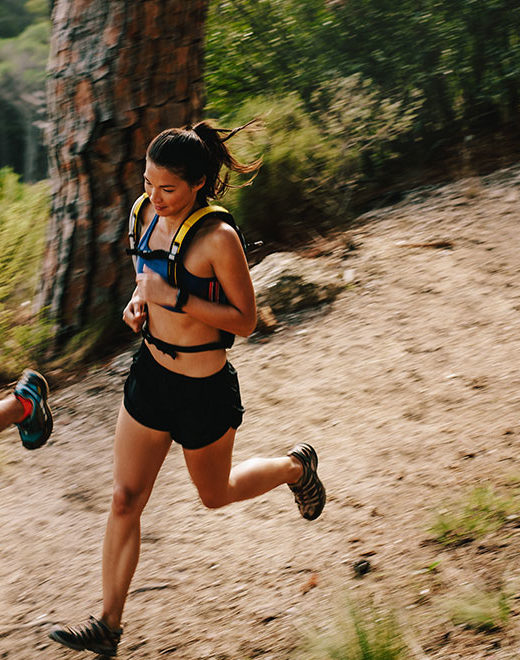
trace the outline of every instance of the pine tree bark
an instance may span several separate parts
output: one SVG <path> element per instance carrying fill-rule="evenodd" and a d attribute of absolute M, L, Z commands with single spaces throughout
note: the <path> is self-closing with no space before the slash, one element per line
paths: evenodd
<path fill-rule="evenodd" d="M 49 127 L 47 132 L 52 186 L 52 209 L 38 306 L 55 321 L 55 349 L 79 330 L 95 328 L 116 330 L 121 327 L 121 313 L 133 287 L 133 273 L 130 259 L 125 254 L 128 212 L 134 199 L 142 192 L 142 175 L 146 145 L 160 130 L 198 120 L 201 115 L 203 96 L 202 71 L 204 22 L 209 0 L 56 0 L 54 4 L 48 90 Z"/>

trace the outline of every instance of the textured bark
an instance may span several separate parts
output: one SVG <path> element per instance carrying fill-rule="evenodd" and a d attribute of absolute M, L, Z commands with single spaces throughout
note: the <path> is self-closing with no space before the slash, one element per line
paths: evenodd
<path fill-rule="evenodd" d="M 53 12 L 53 31 L 49 64 L 48 103 L 50 121 L 47 139 L 50 156 L 50 175 L 52 182 L 52 211 L 41 288 L 38 303 L 55 320 L 57 345 L 72 334 L 94 323 L 119 319 L 132 287 L 131 261 L 125 254 L 128 212 L 133 200 L 141 193 L 144 152 L 149 141 L 162 129 L 195 121 L 200 118 L 203 98 L 202 72 L 203 30 L 208 0 L 55 0 Z"/>

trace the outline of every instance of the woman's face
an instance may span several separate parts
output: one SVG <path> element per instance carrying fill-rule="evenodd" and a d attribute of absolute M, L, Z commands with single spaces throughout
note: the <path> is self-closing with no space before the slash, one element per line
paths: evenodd
<path fill-rule="evenodd" d="M 204 184 L 204 180 L 193 186 L 169 169 L 158 166 L 147 158 L 144 176 L 144 187 L 157 214 L 164 217 L 170 217 L 176 220 L 190 212 L 196 201 L 197 193 Z"/>

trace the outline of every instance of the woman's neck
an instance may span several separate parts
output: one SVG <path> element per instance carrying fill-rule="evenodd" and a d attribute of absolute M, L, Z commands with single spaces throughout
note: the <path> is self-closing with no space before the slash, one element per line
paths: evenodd
<path fill-rule="evenodd" d="M 178 230 L 179 228 L 187 218 L 201 206 L 196 199 L 194 204 L 189 207 L 185 207 L 182 211 L 171 216 L 159 216 L 164 221 L 165 225 L 168 229 L 172 233 Z"/>

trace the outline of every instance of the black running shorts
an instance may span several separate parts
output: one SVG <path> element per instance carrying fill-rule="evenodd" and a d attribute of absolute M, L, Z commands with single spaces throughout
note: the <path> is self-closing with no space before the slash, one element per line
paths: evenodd
<path fill-rule="evenodd" d="M 237 429 L 241 423 L 244 411 L 241 401 L 237 372 L 229 362 L 218 372 L 208 377 L 196 378 L 172 372 L 156 362 L 143 341 L 139 350 L 134 356 L 130 372 L 124 387 L 124 405 L 129 414 L 137 421 L 148 428 L 169 432 L 173 440 L 180 444 L 186 449 L 197 449 L 208 445 L 219 439 L 231 428 Z"/>

